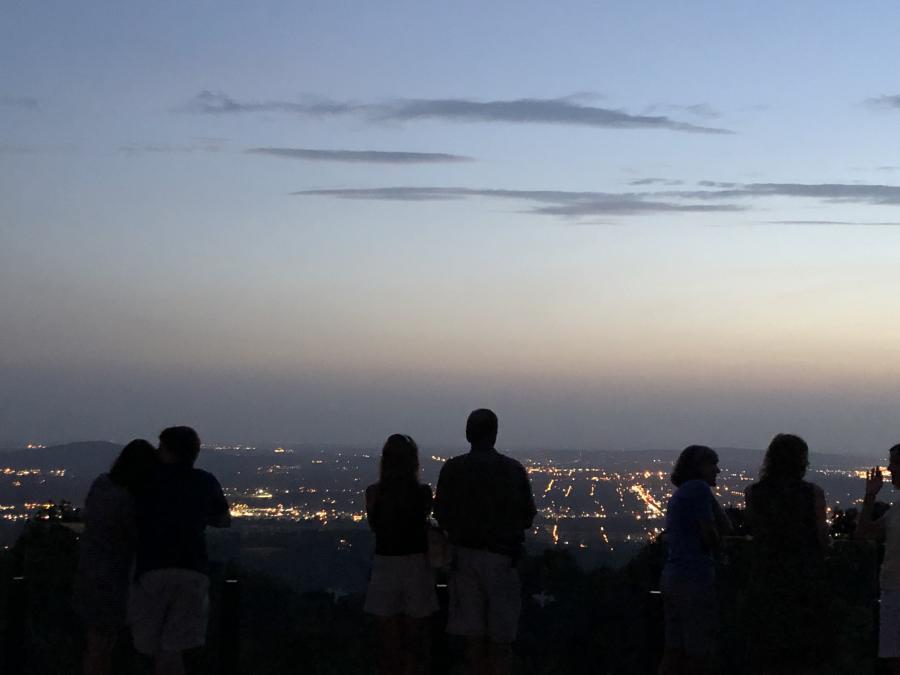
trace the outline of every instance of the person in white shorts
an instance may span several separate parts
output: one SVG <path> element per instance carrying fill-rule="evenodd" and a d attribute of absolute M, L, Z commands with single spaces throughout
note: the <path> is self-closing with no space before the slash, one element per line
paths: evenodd
<path fill-rule="evenodd" d="M 183 652 L 205 645 L 208 608 L 208 561 L 205 537 L 206 526 L 225 527 L 230 524 L 229 508 L 219 483 L 213 475 L 192 467 L 200 451 L 200 438 L 191 427 L 171 427 L 160 433 L 159 463 L 155 477 L 136 499 L 137 539 L 136 572 L 129 603 L 129 619 L 136 651 L 154 660 L 155 675 L 182 675 L 185 671 Z"/>
<path fill-rule="evenodd" d="M 376 616 L 379 636 L 379 671 L 386 675 L 401 675 L 422 672 L 427 663 L 429 618 L 438 608 L 433 571 L 427 557 L 427 527 L 432 505 L 432 492 L 430 486 L 419 482 L 418 448 L 408 435 L 394 434 L 387 439 L 382 451 L 379 481 L 366 489 L 366 510 L 370 527 L 374 530 L 376 543 L 372 571 L 363 611 Z"/>
<path fill-rule="evenodd" d="M 524 531 L 531 527 L 536 512 L 528 474 L 519 462 L 494 450 L 498 428 L 497 416 L 490 410 L 480 409 L 472 412 L 467 420 L 466 436 L 471 446 L 470 452 L 447 461 L 440 472 L 435 507 L 435 518 L 448 535 L 454 550 L 449 580 L 448 634 L 466 637 L 466 656 L 470 672 L 504 675 L 512 670 L 512 644 L 515 640 L 521 608 L 521 587 L 517 566 L 524 542 Z"/>
<path fill-rule="evenodd" d="M 855 536 L 860 539 L 873 538 L 882 538 L 885 544 L 884 557 L 879 575 L 880 595 L 878 656 L 888 660 L 891 674 L 900 675 L 900 506 L 891 506 L 885 514 L 876 520 L 871 519 L 876 497 L 883 485 L 883 479 L 880 467 L 876 467 L 867 473 L 864 501 Z M 891 483 L 896 488 L 900 488 L 900 443 L 890 448 L 888 469 L 891 475 Z"/>

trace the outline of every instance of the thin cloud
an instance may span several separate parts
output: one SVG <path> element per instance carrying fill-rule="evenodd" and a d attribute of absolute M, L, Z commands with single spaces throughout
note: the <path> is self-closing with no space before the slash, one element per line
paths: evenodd
<path fill-rule="evenodd" d="M 4 107 L 17 108 L 27 110 L 39 110 L 39 102 L 36 98 L 28 97 L 0 96 L 0 106 Z"/>
<path fill-rule="evenodd" d="M 734 205 L 698 204 L 682 203 L 652 199 L 642 193 L 620 193 L 490 189 L 447 187 L 403 187 L 392 187 L 353 189 L 349 188 L 301 190 L 291 194 L 301 196 L 319 196 L 355 200 L 375 200 L 411 202 L 456 200 L 472 198 L 484 198 L 514 200 L 532 203 L 528 213 L 569 217 L 580 217 L 604 215 L 632 215 L 652 213 L 684 213 L 727 212 L 743 210 L 741 206 Z"/>
<path fill-rule="evenodd" d="M 680 180 L 675 180 L 660 178 L 654 178 L 647 178 L 630 181 L 628 184 L 634 186 L 658 185 L 675 186 L 683 185 L 684 182 Z"/>
<path fill-rule="evenodd" d="M 686 113 L 702 119 L 717 119 L 722 117 L 722 113 L 718 111 L 708 104 L 703 103 L 699 104 L 684 105 L 670 104 L 658 104 L 650 106 L 646 109 L 648 113 L 664 112 L 677 113 Z"/>
<path fill-rule="evenodd" d="M 519 99 L 481 102 L 465 99 L 437 99 L 404 101 L 383 115 L 385 119 L 400 121 L 430 119 L 470 122 L 540 123 L 612 128 L 656 128 L 687 132 L 714 134 L 734 133 L 724 129 L 700 126 L 673 120 L 669 117 L 658 115 L 634 115 L 618 110 L 585 105 L 567 98 L 557 99 Z"/>
<path fill-rule="evenodd" d="M 872 107 L 883 109 L 887 108 L 890 109 L 900 109 L 900 94 L 896 95 L 884 95 L 867 99 L 866 103 Z"/>
<path fill-rule="evenodd" d="M 211 139 L 207 140 L 198 139 L 198 142 L 185 145 L 157 144 L 135 144 L 120 146 L 118 152 L 132 156 L 138 156 L 148 154 L 187 154 L 200 152 L 207 153 L 213 153 L 220 152 L 223 148 L 223 142 Z"/>
<path fill-rule="evenodd" d="M 687 191 L 660 193 L 668 197 L 675 197 L 706 200 L 744 198 L 779 197 L 812 198 L 834 203 L 864 203 L 878 205 L 900 205 L 900 186 L 872 184 L 837 184 L 831 183 L 811 184 L 789 183 L 753 183 L 751 184 L 740 184 L 718 190 Z M 723 182 L 722 186 L 730 185 Z"/>
<path fill-rule="evenodd" d="M 212 92 L 207 90 L 200 93 L 181 110 L 188 112 L 207 114 L 218 114 L 263 113 L 271 112 L 288 113 L 303 116 L 333 116 L 364 112 L 373 107 L 346 102 L 343 103 L 325 100 L 311 100 L 303 102 L 274 101 L 246 102 L 239 101 L 221 92 Z"/>
<path fill-rule="evenodd" d="M 321 196 L 344 199 L 399 201 L 413 202 L 481 198 L 515 200 L 530 203 L 529 213 L 577 218 L 590 216 L 646 214 L 651 213 L 697 213 L 742 211 L 751 208 L 739 202 L 745 199 L 760 199 L 770 197 L 816 199 L 826 203 L 853 203 L 895 206 L 900 205 L 900 186 L 881 185 L 769 183 L 737 184 L 706 181 L 709 186 L 719 185 L 721 189 L 684 191 L 664 190 L 621 193 L 491 189 L 450 187 L 406 187 L 311 189 L 291 193 L 300 196 Z M 780 224 L 838 225 L 892 225 L 888 222 L 865 222 L 816 220 L 812 221 L 779 221 Z"/>
<path fill-rule="evenodd" d="M 810 226 L 826 225 L 841 226 L 858 226 L 862 227 L 875 226 L 900 226 L 900 222 L 881 222 L 859 221 L 816 220 L 775 220 L 773 221 L 766 221 L 767 224 L 789 225 Z"/>
<path fill-rule="evenodd" d="M 399 164 L 422 164 L 463 162 L 472 161 L 471 157 L 453 154 L 439 153 L 364 150 L 360 151 L 311 149 L 307 148 L 261 147 L 244 150 L 249 154 L 257 154 L 292 159 L 316 161 L 330 161 L 354 163 Z"/>
<path fill-rule="evenodd" d="M 439 120 L 459 122 L 515 123 L 550 124 L 626 129 L 662 129 L 685 132 L 711 134 L 732 134 L 731 130 L 697 125 L 672 119 L 663 115 L 636 115 L 612 108 L 598 107 L 586 104 L 581 96 L 546 99 L 531 98 L 487 101 L 467 99 L 408 99 L 382 103 L 361 103 L 313 99 L 297 102 L 276 100 L 264 101 L 240 101 L 220 92 L 202 91 L 181 110 L 206 114 L 233 114 L 270 112 L 285 113 L 308 117 L 326 117 L 350 115 L 362 116 L 371 121 L 388 121 L 405 122 L 425 120 Z"/>

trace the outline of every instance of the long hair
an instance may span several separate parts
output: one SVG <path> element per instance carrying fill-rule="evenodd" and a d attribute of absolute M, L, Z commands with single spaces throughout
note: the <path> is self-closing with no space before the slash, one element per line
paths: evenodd
<path fill-rule="evenodd" d="M 143 439 L 134 439 L 123 448 L 113 464 L 109 472 L 110 479 L 115 483 L 126 488 L 132 492 L 136 492 L 149 481 L 157 461 L 154 448 L 151 443 Z"/>
<path fill-rule="evenodd" d="M 760 472 L 760 480 L 798 480 L 804 477 L 808 463 L 808 445 L 801 437 L 791 434 L 777 434 L 772 440 L 766 452 Z"/>
<path fill-rule="evenodd" d="M 418 483 L 419 465 L 418 449 L 416 443 L 410 436 L 402 434 L 394 434 L 389 436 L 383 447 L 380 464 L 379 481 L 382 486 L 393 485 L 414 485 Z"/>
<path fill-rule="evenodd" d="M 701 465 L 708 463 L 718 464 L 719 459 L 717 453 L 709 447 L 701 445 L 692 445 L 685 448 L 680 454 L 675 463 L 670 479 L 673 484 L 677 487 L 688 481 L 702 478 L 700 469 Z"/>

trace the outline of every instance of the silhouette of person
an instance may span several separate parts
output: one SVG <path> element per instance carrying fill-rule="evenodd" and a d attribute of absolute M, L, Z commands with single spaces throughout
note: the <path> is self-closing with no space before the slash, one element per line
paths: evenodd
<path fill-rule="evenodd" d="M 150 479 L 156 466 L 155 448 L 144 439 L 134 439 L 123 448 L 109 471 L 98 476 L 91 486 L 83 508 L 84 530 L 80 537 L 78 566 L 74 587 L 73 607 L 85 626 L 86 642 L 83 667 L 85 675 L 113 675 L 112 657 L 118 635 L 126 623 L 129 590 L 136 547 L 135 496 Z"/>
<path fill-rule="evenodd" d="M 773 438 L 766 452 L 759 479 L 745 490 L 747 527 L 752 539 L 750 550 L 750 575 L 747 588 L 745 614 L 753 673 L 796 673 L 815 668 L 828 654 L 828 635 L 824 554 L 828 541 L 824 492 L 820 487 L 804 480 L 808 464 L 808 446 L 802 438 L 791 434 L 778 434 Z"/>
<path fill-rule="evenodd" d="M 393 433 L 383 445 L 378 482 L 367 487 L 365 493 L 368 522 L 375 534 L 375 554 L 364 610 L 377 618 L 380 647 L 380 672 L 390 675 L 413 675 L 422 672 L 427 662 L 428 617 L 438 609 L 433 571 L 427 559 L 427 522 L 432 506 L 432 489 L 426 484 L 420 483 L 418 448 L 410 436 Z"/>
<path fill-rule="evenodd" d="M 498 417 L 489 409 L 477 409 L 469 415 L 466 427 L 466 437 L 472 447 L 469 453 L 448 459 L 440 471 L 435 506 L 435 517 L 448 536 L 453 549 L 449 583 L 449 607 L 447 633 L 466 637 L 466 662 L 473 673 L 507 674 L 511 672 L 512 660 L 511 645 L 516 636 L 521 608 L 521 584 L 516 566 L 522 551 L 525 530 L 531 527 L 536 511 L 527 471 L 519 462 L 496 451 L 495 446 L 498 430 Z"/>
<path fill-rule="evenodd" d="M 664 538 L 668 546 L 668 557 L 661 578 L 665 624 L 665 650 L 659 670 L 660 675 L 712 673 L 717 644 L 718 610 L 715 582 L 715 553 L 720 547 L 721 536 L 730 532 L 730 522 L 712 492 L 719 470 L 717 453 L 707 446 L 691 445 L 682 451 L 676 461 L 670 480 L 676 488 L 667 506 Z"/>
<path fill-rule="evenodd" d="M 159 436 L 158 467 L 151 483 L 138 497 L 136 506 L 138 533 L 135 582 L 132 588 L 130 615 L 135 648 L 141 653 L 154 658 L 156 675 L 181 675 L 184 671 L 183 651 L 205 645 L 209 582 L 205 530 L 206 526 L 225 527 L 230 525 L 229 508 L 219 483 L 213 475 L 193 467 L 200 450 L 200 440 L 193 428 L 181 426 L 166 428 Z"/>
<path fill-rule="evenodd" d="M 867 473 L 864 500 L 855 535 L 857 539 L 878 538 L 884 541 L 884 554 L 879 577 L 880 594 L 879 619 L 878 656 L 888 661 L 891 674 L 900 675 L 900 508 L 892 506 L 879 518 L 873 519 L 876 496 L 883 486 L 882 472 L 878 466 Z M 895 489 L 900 489 L 900 443 L 890 448 L 888 469 L 891 475 L 891 483 Z"/>

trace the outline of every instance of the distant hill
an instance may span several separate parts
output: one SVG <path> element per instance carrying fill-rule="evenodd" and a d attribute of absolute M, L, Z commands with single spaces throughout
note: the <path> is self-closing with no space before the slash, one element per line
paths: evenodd
<path fill-rule="evenodd" d="M 93 477 L 108 470 L 121 449 L 121 445 L 104 441 L 84 441 L 42 448 L 26 449 L 9 451 L 0 456 L 0 461 L 3 465 L 15 468 L 36 468 L 44 470 L 64 468 L 73 475 Z"/>

